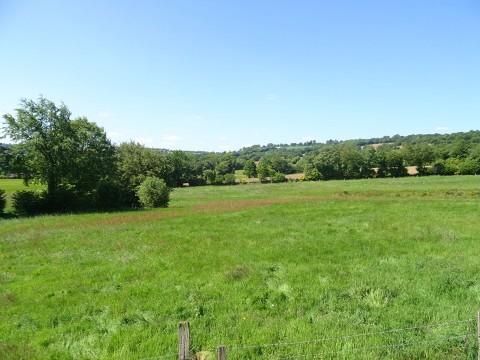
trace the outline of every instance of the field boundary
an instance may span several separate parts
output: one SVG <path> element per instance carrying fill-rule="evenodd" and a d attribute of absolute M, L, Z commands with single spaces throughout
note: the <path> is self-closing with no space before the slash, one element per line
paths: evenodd
<path fill-rule="evenodd" d="M 259 349 L 277 347 L 285 347 L 334 341 L 339 342 L 354 338 L 378 336 L 387 334 L 416 331 L 443 327 L 444 328 L 454 325 L 465 324 L 471 324 L 476 322 L 477 326 L 476 332 L 463 330 L 460 334 L 456 333 L 449 336 L 437 338 L 429 338 L 417 341 L 412 341 L 398 342 L 376 346 L 357 347 L 347 348 L 336 351 L 320 351 L 313 353 L 292 354 L 283 357 L 271 358 L 273 360 L 282 360 L 308 358 L 314 358 L 351 353 L 358 353 L 364 351 L 387 349 L 395 349 L 409 347 L 419 345 L 423 345 L 470 339 L 475 337 L 477 340 L 477 351 L 478 359 L 480 360 L 480 311 L 478 311 L 476 318 L 408 327 L 389 329 L 388 330 L 345 335 L 336 337 L 328 337 L 299 341 L 283 342 L 264 344 L 230 346 L 222 345 L 217 346 L 216 355 L 216 360 L 226 360 L 231 358 L 226 355 L 237 353 L 246 350 Z M 190 353 L 190 325 L 188 321 L 178 323 L 178 354 L 172 354 L 158 355 L 140 359 L 143 360 L 166 359 L 166 358 L 183 360 L 206 359 L 210 359 L 210 357 L 203 358 Z"/>

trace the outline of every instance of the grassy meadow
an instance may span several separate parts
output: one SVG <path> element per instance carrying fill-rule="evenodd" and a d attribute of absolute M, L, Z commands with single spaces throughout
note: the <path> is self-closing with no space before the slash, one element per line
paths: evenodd
<path fill-rule="evenodd" d="M 476 315 L 480 305 L 480 242 L 479 235 L 480 201 L 480 176 L 437 177 L 247 185 L 174 189 L 169 209 L 115 213 L 51 216 L 0 220 L 0 357 L 7 359 L 142 359 L 177 353 L 177 322 L 190 321 L 192 354 L 214 354 L 217 345 L 227 345 L 227 359 L 343 358 L 352 359 L 475 359 L 477 355 Z"/>

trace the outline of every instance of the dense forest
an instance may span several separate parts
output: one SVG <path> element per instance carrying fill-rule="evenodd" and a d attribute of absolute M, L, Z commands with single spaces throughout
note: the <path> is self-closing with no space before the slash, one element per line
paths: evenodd
<path fill-rule="evenodd" d="M 155 193 L 159 187 L 170 189 L 183 186 L 222 185 L 232 185 L 238 183 L 235 172 L 240 170 L 249 178 L 257 178 L 262 182 L 287 182 L 287 174 L 303 174 L 296 179 L 307 181 L 409 176 L 407 167 L 416 167 L 415 175 L 472 175 L 480 173 L 480 130 L 447 134 L 413 135 L 403 136 L 397 135 L 378 138 L 349 140 L 345 141 L 330 140 L 324 143 L 310 141 L 303 143 L 256 145 L 231 152 L 194 152 L 148 148 L 135 142 L 129 142 L 113 145 L 102 128 L 84 118 L 71 119 L 69 109 L 64 105 L 59 107 L 42 97 L 36 102 L 24 99 L 16 117 L 9 114 L 4 115 L 5 122 L 4 133 L 14 140 L 16 144 L 0 144 L 0 177 L 21 177 L 28 185 L 31 181 L 45 184 L 47 188 L 43 193 L 24 191 L 14 195 L 14 206 L 19 214 L 71 211 L 82 209 L 112 209 L 142 206 L 168 206 L 168 198 L 164 191 L 160 194 Z M 163 201 L 142 200 L 142 195 L 161 197 Z"/>

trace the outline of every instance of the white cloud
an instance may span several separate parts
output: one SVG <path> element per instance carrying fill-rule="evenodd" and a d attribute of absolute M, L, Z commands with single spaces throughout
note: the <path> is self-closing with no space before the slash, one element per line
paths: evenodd
<path fill-rule="evenodd" d="M 163 135 L 161 139 L 162 141 L 169 142 L 174 142 L 182 140 L 182 137 L 175 135 Z"/>
<path fill-rule="evenodd" d="M 310 141 L 314 140 L 314 138 L 310 136 L 304 136 L 303 139 L 303 141 Z"/>
<path fill-rule="evenodd" d="M 231 151 L 231 147 L 227 146 L 220 146 L 218 147 L 219 151 Z"/>
<path fill-rule="evenodd" d="M 438 131 L 444 131 L 448 130 L 448 127 L 442 126 L 438 126 L 440 127 L 436 127 L 435 130 Z"/>
<path fill-rule="evenodd" d="M 113 113 L 111 112 L 113 111 L 107 110 L 105 111 L 101 111 L 103 112 L 98 113 L 98 116 L 102 118 L 106 118 L 111 117 Z"/>
<path fill-rule="evenodd" d="M 222 136 L 221 135 L 220 140 L 225 141 L 227 140 L 227 137 L 226 136 Z"/>

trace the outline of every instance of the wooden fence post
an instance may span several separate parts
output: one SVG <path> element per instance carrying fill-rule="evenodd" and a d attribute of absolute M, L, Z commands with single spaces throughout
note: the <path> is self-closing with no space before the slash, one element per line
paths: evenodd
<path fill-rule="evenodd" d="M 226 347 L 224 346 L 218 346 L 217 349 L 217 360 L 226 360 Z"/>
<path fill-rule="evenodd" d="M 190 322 L 186 321 L 184 322 L 180 322 L 178 328 L 179 339 L 178 358 L 180 360 L 188 360 L 189 358 L 189 346 L 190 338 L 189 323 Z"/>

